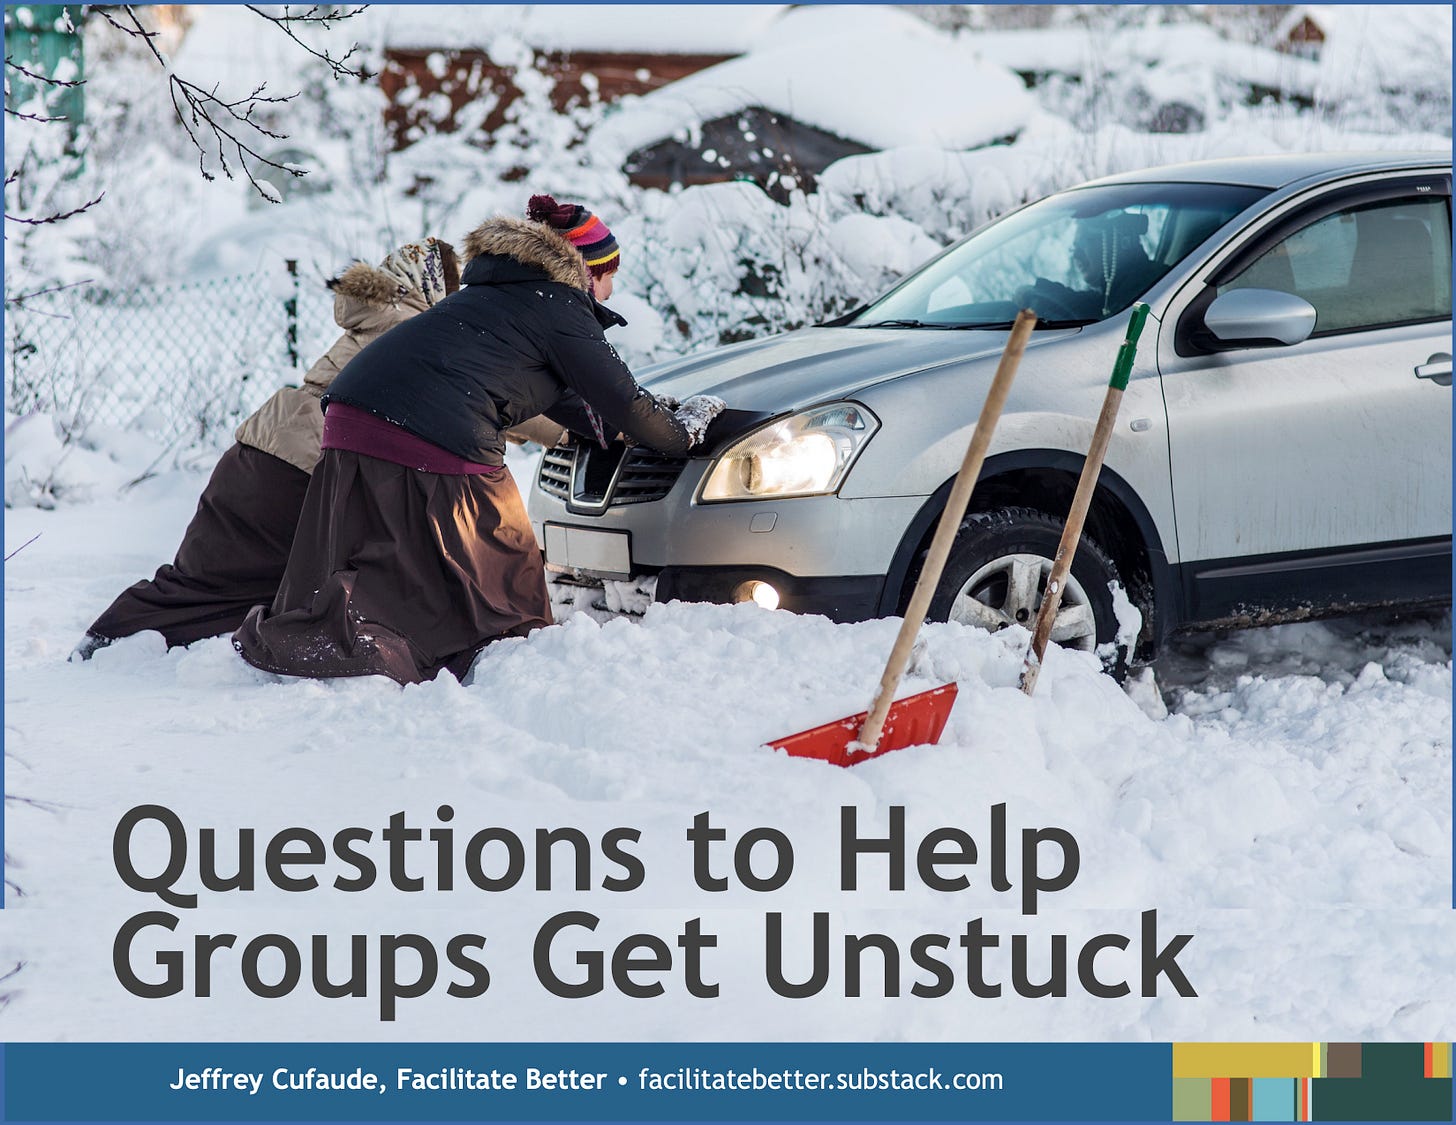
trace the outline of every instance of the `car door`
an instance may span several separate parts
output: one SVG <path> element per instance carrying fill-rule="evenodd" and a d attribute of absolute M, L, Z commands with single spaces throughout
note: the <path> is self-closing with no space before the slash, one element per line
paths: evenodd
<path fill-rule="evenodd" d="M 1171 305 L 1158 351 L 1167 414 L 1175 516 L 1187 617 L 1202 620 L 1284 613 L 1303 606 L 1355 605 L 1426 597 L 1426 586 L 1450 588 L 1451 490 L 1451 241 L 1449 176 L 1429 174 L 1335 189 L 1253 232 Z M 1203 329 L 1201 313 L 1216 295 L 1237 288 L 1275 289 L 1305 298 L 1317 311 L 1312 335 L 1293 347 L 1270 344 L 1223 350 Z"/>

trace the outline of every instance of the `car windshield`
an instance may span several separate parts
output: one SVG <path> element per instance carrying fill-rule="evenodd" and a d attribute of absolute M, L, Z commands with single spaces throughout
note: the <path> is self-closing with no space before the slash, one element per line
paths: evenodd
<path fill-rule="evenodd" d="M 1149 183 L 1088 187 L 1055 194 L 990 225 L 902 281 L 895 288 L 846 323 L 851 327 L 984 328 L 1008 326 L 1020 309 L 1030 307 L 1038 314 L 1040 327 L 1068 327 L 1096 322 L 1127 308 L 1224 223 L 1267 193 L 1263 189 L 1229 184 Z"/>

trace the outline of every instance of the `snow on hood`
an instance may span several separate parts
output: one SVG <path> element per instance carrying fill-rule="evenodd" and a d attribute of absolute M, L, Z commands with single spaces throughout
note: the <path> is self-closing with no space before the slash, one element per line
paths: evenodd
<path fill-rule="evenodd" d="M 876 149 L 905 144 L 931 144 L 952 148 L 975 147 L 1018 132 L 1033 111 L 1033 101 L 1011 70 L 982 60 L 970 44 L 941 33 L 915 17 L 886 8 L 833 6 L 798 8 L 772 25 L 749 54 L 712 67 L 637 99 L 624 99 L 618 112 L 598 129 L 595 136 L 628 152 L 676 135 L 688 135 L 703 123 L 756 105 Z"/>

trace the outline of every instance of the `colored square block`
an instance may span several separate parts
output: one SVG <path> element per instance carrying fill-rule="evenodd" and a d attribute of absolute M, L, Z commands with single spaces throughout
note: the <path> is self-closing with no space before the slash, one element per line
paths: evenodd
<path fill-rule="evenodd" d="M 1450 1122 L 1452 1118 L 1452 1084 L 1450 1079 L 1416 1079 L 1398 1082 L 1357 1079 L 1326 1078 L 1313 1080 L 1311 1120 L 1316 1121 L 1353 1121 Z"/>
<path fill-rule="evenodd" d="M 1173 1078 L 1173 1121 L 1211 1121 L 1211 1090 L 1212 1080 L 1208 1078 Z"/>
<path fill-rule="evenodd" d="M 1299 1120 L 1296 1110 L 1299 1079 L 1289 1078 L 1255 1078 L 1253 1082 L 1253 1104 L 1251 1120 L 1288 1122 Z"/>
<path fill-rule="evenodd" d="M 1326 1068 L 1323 1077 L 1341 1079 L 1362 1077 L 1362 1045 L 1358 1043 L 1328 1043 L 1326 1049 Z"/>
<path fill-rule="evenodd" d="M 1402 1083 L 1415 1081 L 1424 1077 L 1425 1061 L 1425 1045 L 1421 1043 L 1366 1043 L 1362 1050 L 1361 1077 L 1367 1079 Z"/>
<path fill-rule="evenodd" d="M 1252 1079 L 1246 1078 L 1231 1078 L 1229 1082 L 1229 1120 L 1243 1122 L 1251 1120 L 1252 1104 Z"/>
<path fill-rule="evenodd" d="M 1310 1043 L 1179 1043 L 1173 1045 L 1173 1078 L 1242 1076 L 1252 1078 L 1293 1078 L 1318 1076 L 1319 1045 Z"/>

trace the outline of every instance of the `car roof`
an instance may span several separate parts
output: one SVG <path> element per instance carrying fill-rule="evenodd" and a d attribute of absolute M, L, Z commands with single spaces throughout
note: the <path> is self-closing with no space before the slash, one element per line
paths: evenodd
<path fill-rule="evenodd" d="M 1276 189 L 1304 181 L 1332 179 L 1358 173 L 1451 164 L 1452 153 L 1437 151 L 1306 153 L 1222 158 L 1168 165 L 1100 178 L 1090 183 L 1100 185 L 1165 182 L 1224 183 Z"/>

